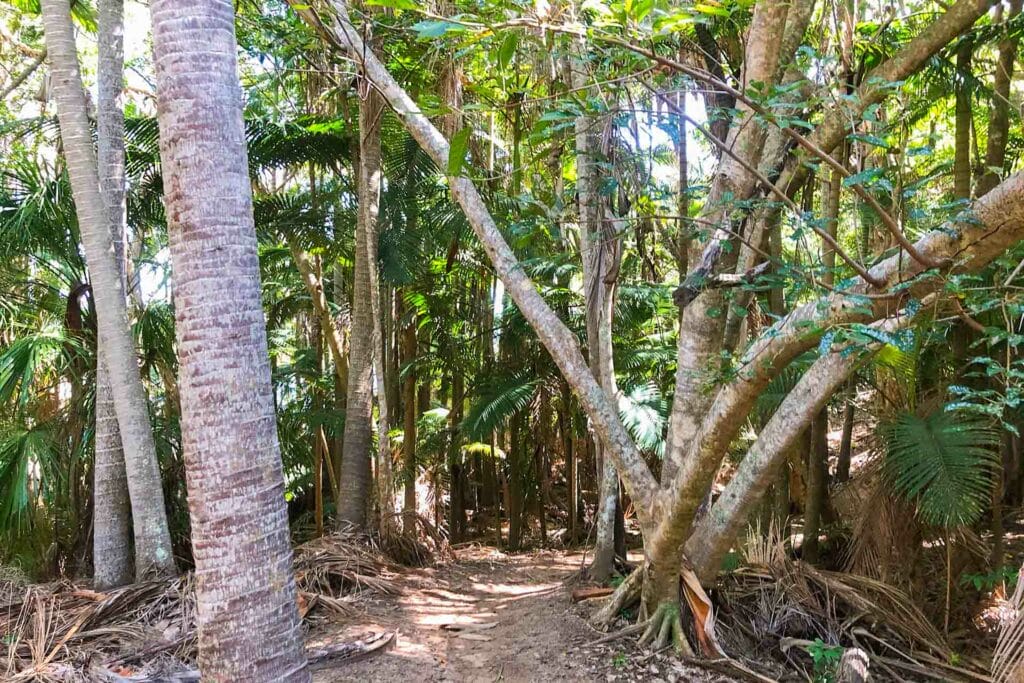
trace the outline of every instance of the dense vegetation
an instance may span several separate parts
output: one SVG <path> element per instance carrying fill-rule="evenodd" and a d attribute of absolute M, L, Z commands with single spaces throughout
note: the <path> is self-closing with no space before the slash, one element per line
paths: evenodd
<path fill-rule="evenodd" d="M 11 0 L 0 12 L 0 462 L 0 562 L 37 581 L 94 575 L 98 585 L 196 568 L 199 600 L 233 590 L 216 582 L 226 566 L 264 563 L 263 547 L 286 566 L 279 475 L 293 542 L 353 528 L 397 540 L 444 532 L 450 541 L 481 540 L 508 549 L 595 544 L 589 578 L 619 587 L 594 620 L 604 628 L 637 603 L 645 644 L 703 647 L 680 607 L 680 571 L 711 589 L 768 540 L 808 565 L 875 579 L 907 593 L 956 652 L 967 647 L 985 601 L 1012 593 L 1022 558 L 1024 346 L 1024 177 L 1017 173 L 1024 143 L 1018 70 L 1022 1 L 726 0 L 518 1 L 239 2 L 233 13 L 238 62 L 218 69 L 217 2 L 188 22 L 197 2 L 153 0 L 153 44 L 148 11 L 119 1 Z M 228 668 L 231 630 L 225 625 L 199 646 L 210 675 L 273 681 L 294 671 Z M 248 518 L 267 533 L 257 545 L 236 545 L 217 526 Z M 283 617 L 250 637 L 276 640 L 295 620 Z M 210 65 L 211 83 L 191 81 L 185 63 Z M 643 546 L 645 562 L 627 567 L 627 547 Z"/>

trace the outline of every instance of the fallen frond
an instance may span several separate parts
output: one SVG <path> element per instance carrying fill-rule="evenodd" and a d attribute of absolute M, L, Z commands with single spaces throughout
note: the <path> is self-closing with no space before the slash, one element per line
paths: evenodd
<path fill-rule="evenodd" d="M 177 578 L 145 581 L 101 592 L 67 582 L 0 590 L 0 679 L 7 681 L 139 680 L 144 672 L 144 680 L 192 680 L 197 647 L 195 594 L 192 573 Z M 299 610 L 304 620 L 315 614 L 346 615 L 352 611 L 351 603 L 361 592 L 395 593 L 393 581 L 394 571 L 375 548 L 350 534 L 337 534 L 312 541 L 295 549 L 295 568 Z M 331 653 L 330 661 L 347 661 L 363 650 L 355 644 Z M 374 650 L 387 644 L 375 639 L 366 646 Z"/>

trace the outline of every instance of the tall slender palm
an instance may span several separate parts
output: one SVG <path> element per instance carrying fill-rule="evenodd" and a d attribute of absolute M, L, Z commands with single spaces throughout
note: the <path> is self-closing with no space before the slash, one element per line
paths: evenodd
<path fill-rule="evenodd" d="M 131 580 L 131 526 L 127 477 L 122 446 L 107 370 L 103 359 L 98 358 L 95 415 L 94 512 L 93 554 L 94 560 L 94 583 L 98 589 L 125 584 Z M 121 105 L 124 59 L 123 44 L 124 0 L 101 0 L 98 4 L 97 140 L 100 187 L 109 217 L 113 250 L 118 263 L 120 280 L 124 283 L 125 170 L 124 115 Z"/>
<path fill-rule="evenodd" d="M 63 145 L 85 254 L 90 273 L 96 314 L 100 356 L 106 365 L 124 452 L 134 530 L 136 572 L 140 575 L 148 571 L 171 572 L 174 566 L 158 462 L 134 345 L 129 327 L 120 271 L 112 249 L 109 213 L 100 188 L 96 151 L 93 146 L 68 0 L 44 0 L 41 4 L 53 93 L 56 101 Z"/>
<path fill-rule="evenodd" d="M 339 484 L 338 523 L 366 526 L 371 481 L 370 452 L 372 433 L 372 380 L 375 353 L 374 314 L 376 294 L 377 223 L 380 201 L 381 169 L 381 123 L 384 101 L 373 88 L 369 88 L 365 97 L 360 98 L 359 111 L 358 206 L 352 313 L 352 326 L 341 476 Z"/>
<path fill-rule="evenodd" d="M 303 649 L 296 600 L 283 475 L 273 401 L 264 313 L 262 308 L 256 238 L 237 63 L 233 4 L 228 0 L 157 0 L 151 4 L 162 164 L 175 295 L 183 442 L 196 572 L 199 632 L 199 666 L 206 681 L 309 681 Z"/>

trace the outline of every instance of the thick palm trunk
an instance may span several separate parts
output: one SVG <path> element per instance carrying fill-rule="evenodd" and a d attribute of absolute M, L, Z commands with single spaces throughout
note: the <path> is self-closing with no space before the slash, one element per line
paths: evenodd
<path fill-rule="evenodd" d="M 94 305 L 96 309 L 99 353 L 105 366 L 124 451 L 134 533 L 136 574 L 140 576 L 148 572 L 172 573 L 174 566 L 159 469 L 148 413 L 146 396 L 139 373 L 137 358 L 129 326 L 120 269 L 112 250 L 110 216 L 101 191 L 96 151 L 93 147 L 85 96 L 79 68 L 68 0 L 47 0 L 41 4 L 51 73 L 52 90 L 56 101 L 63 145 L 84 249 L 90 272 Z"/>
<path fill-rule="evenodd" d="M 380 165 L 380 124 L 383 112 L 383 101 L 373 88 L 368 88 L 359 105 L 359 131 L 358 208 L 350 349 L 346 415 L 337 522 L 363 528 L 367 523 L 368 502 L 371 492 L 372 390 L 373 356 L 381 351 L 374 348 L 374 318 L 372 301 L 377 247 L 377 219 L 379 208 L 381 174 Z M 383 387 L 384 376 L 377 378 Z"/>
<path fill-rule="evenodd" d="M 174 280 L 182 417 L 181 421 L 195 564 L 200 669 L 206 681 L 309 681 L 297 609 L 287 512 L 260 289 L 257 249 L 237 65 L 233 4 L 227 0 L 157 0 L 151 5 L 158 102 L 161 156 Z"/>
<path fill-rule="evenodd" d="M 93 513 L 93 549 L 94 585 L 98 590 L 123 585 L 132 580 L 132 566 L 130 503 L 123 451 L 106 364 L 97 355 L 95 403 Z M 123 74 L 123 0 L 100 0 L 98 7 L 98 83 L 97 112 L 98 168 L 101 190 L 109 219 L 114 254 L 124 283 L 125 178 L 124 173 L 124 119 L 121 101 Z"/>

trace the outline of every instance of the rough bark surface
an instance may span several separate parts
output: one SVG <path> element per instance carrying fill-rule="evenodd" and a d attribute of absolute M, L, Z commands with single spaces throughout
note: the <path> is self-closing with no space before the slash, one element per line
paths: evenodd
<path fill-rule="evenodd" d="M 233 4 L 227 0 L 157 0 L 151 4 L 161 155 L 175 291 L 177 344 L 180 363 L 181 421 L 195 564 L 200 669 L 206 681 L 309 681 L 297 608 L 287 512 L 268 357 L 242 107 L 242 94 L 237 72 Z"/>
<path fill-rule="evenodd" d="M 578 209 L 589 368 L 614 405 L 617 392 L 612 359 L 612 328 L 616 285 L 621 258 L 621 243 L 614 224 L 605 218 L 599 190 L 598 164 L 599 128 L 604 124 L 596 117 L 582 116 L 577 119 L 575 129 Z M 590 578 L 603 583 L 611 577 L 615 559 L 615 526 L 619 483 L 613 458 L 605 456 L 603 446 L 595 431 L 594 447 L 599 479 L 594 556 L 589 568 Z M 590 79 L 583 56 L 585 52 L 581 46 L 579 57 L 574 60 L 572 74 L 573 88 L 588 89 Z"/>
<path fill-rule="evenodd" d="M 371 489 L 371 463 L 373 379 L 375 348 L 373 303 L 371 299 L 376 268 L 377 238 L 376 227 L 380 193 L 380 124 L 384 103 L 373 88 L 368 88 L 359 105 L 359 129 L 358 214 L 356 230 L 355 259 L 347 400 L 338 515 L 338 524 L 351 524 L 359 528 L 366 527 Z M 377 381 L 383 382 L 383 375 Z"/>
<path fill-rule="evenodd" d="M 95 446 L 93 500 L 93 547 L 94 585 L 98 590 L 126 584 L 132 580 L 132 563 L 130 504 L 123 450 L 106 365 L 97 353 L 94 442 Z M 124 118 L 121 99 L 123 75 L 123 0 L 100 0 L 98 6 L 97 153 L 100 188 L 110 222 L 111 240 L 122 284 L 124 280 L 125 179 L 124 170 Z"/>
<path fill-rule="evenodd" d="M 89 269 L 97 320 L 98 350 L 106 368 L 125 457 L 134 533 L 136 574 L 140 576 L 150 571 L 169 573 L 175 571 L 159 469 L 148 413 L 146 396 L 139 373 L 137 356 L 129 326 L 122 282 L 112 243 L 108 209 L 100 190 L 99 171 L 78 60 L 68 0 L 46 0 L 41 5 L 51 78 L 51 87 L 57 106 L 62 141 L 86 259 Z"/>

